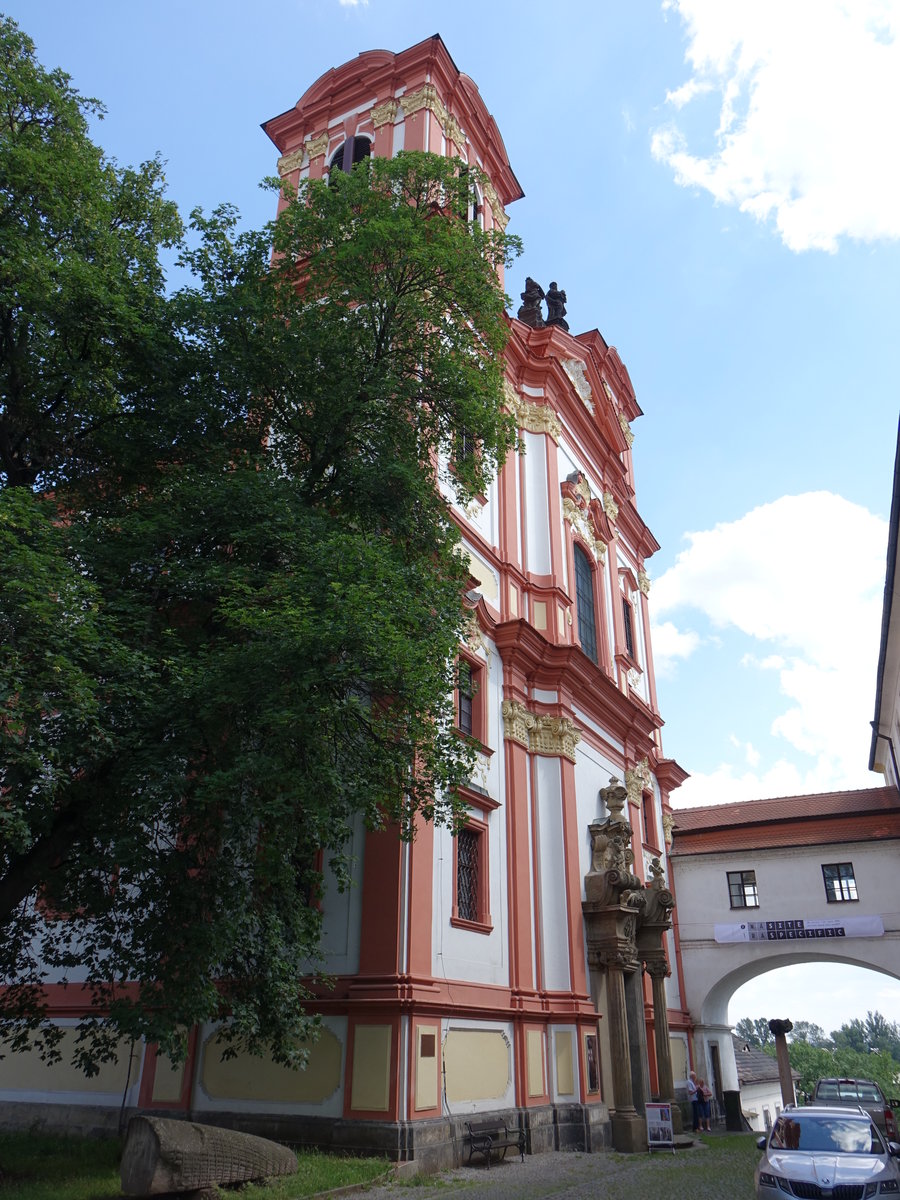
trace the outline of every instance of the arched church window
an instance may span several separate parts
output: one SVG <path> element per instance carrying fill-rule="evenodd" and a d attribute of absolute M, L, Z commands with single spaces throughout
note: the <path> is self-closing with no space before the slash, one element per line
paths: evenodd
<path fill-rule="evenodd" d="M 371 141 L 364 137 L 354 137 L 346 140 L 337 150 L 330 163 L 330 171 L 349 170 L 358 163 L 371 156 Z M 345 168 L 345 161 L 348 165 Z"/>
<path fill-rule="evenodd" d="M 581 547 L 576 545 L 574 549 L 575 581 L 576 585 L 576 603 L 578 623 L 578 636 L 583 650 L 593 662 L 597 662 L 597 647 L 593 579 L 593 572 L 587 555 Z"/>

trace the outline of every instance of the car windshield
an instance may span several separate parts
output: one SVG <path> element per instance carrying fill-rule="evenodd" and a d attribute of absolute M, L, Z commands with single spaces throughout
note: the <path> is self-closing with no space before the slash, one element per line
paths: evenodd
<path fill-rule="evenodd" d="M 870 1123 L 860 1120 L 835 1116 L 809 1116 L 799 1117 L 783 1115 L 777 1119 L 771 1134 L 770 1148 L 782 1150 L 817 1151 L 858 1154 L 884 1154 L 885 1149 L 878 1130 Z"/>

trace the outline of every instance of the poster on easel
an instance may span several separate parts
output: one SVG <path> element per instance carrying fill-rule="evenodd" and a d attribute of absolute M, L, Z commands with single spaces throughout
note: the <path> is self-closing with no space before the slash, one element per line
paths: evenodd
<path fill-rule="evenodd" d="M 674 1133 L 671 1108 L 671 1104 L 659 1103 L 647 1103 L 645 1107 L 648 1141 L 648 1153 L 654 1149 L 670 1149 L 674 1154 Z"/>

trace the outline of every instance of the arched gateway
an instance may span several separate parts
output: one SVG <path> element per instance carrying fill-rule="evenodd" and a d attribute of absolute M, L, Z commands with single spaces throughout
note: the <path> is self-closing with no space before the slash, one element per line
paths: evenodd
<path fill-rule="evenodd" d="M 720 1096 L 739 1089 L 727 1009 L 735 989 L 766 971 L 803 962 L 831 961 L 866 967 L 900 979 L 900 795 L 894 786 L 873 789 L 782 798 L 676 811 L 672 855 L 685 1004 L 694 1021 L 694 1060 L 696 1068 L 714 1081 Z M 768 1017 L 806 1018 L 807 1013 L 772 1013 Z"/>

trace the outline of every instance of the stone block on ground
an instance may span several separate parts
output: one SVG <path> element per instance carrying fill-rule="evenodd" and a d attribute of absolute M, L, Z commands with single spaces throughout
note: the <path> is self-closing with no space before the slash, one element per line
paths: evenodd
<path fill-rule="evenodd" d="M 156 1196 L 174 1193 L 198 1192 L 219 1185 L 253 1181 L 293 1173 L 297 1168 L 297 1158 L 291 1150 L 267 1139 L 218 1127 L 177 1120 L 140 1116 L 129 1123 L 121 1164 L 122 1192 L 130 1196 Z"/>

